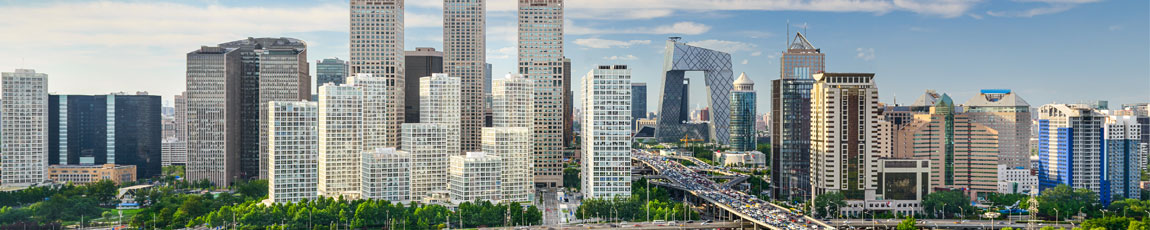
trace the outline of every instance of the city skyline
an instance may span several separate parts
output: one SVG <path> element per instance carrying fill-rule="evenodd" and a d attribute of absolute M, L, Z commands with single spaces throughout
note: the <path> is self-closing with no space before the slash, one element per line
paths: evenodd
<path fill-rule="evenodd" d="M 970 98 L 985 88 L 1010 88 L 1035 105 L 1107 100 L 1116 105 L 1145 101 L 1146 95 L 1121 93 L 1144 90 L 1149 83 L 1150 69 L 1134 68 L 1130 72 L 1107 74 L 1112 81 L 1094 81 L 1090 76 L 1102 75 L 1093 69 L 1122 69 L 1150 61 L 1150 54 L 1123 50 L 1146 50 L 1150 46 L 1146 11 L 1147 2 L 1113 1 L 1074 3 L 1055 1 L 953 3 L 928 10 L 928 2 L 915 7 L 884 1 L 870 2 L 869 7 L 824 5 L 809 3 L 795 5 L 775 4 L 771 1 L 734 3 L 727 7 L 704 3 L 689 12 L 673 2 L 596 5 L 594 0 L 568 3 L 565 21 L 567 46 L 566 56 L 572 59 L 574 72 L 586 71 L 599 64 L 628 64 L 636 74 L 634 81 L 660 85 L 661 41 L 669 36 L 683 36 L 685 42 L 731 52 L 735 71 L 749 73 L 757 83 L 777 78 L 778 54 L 783 50 L 788 33 L 805 31 L 811 41 L 828 54 L 828 72 L 882 72 L 882 102 L 905 104 L 925 88 L 951 93 L 954 98 Z M 220 3 L 212 1 L 178 2 L 133 2 L 111 1 L 68 3 L 58 1 L 0 2 L 1 19 L 11 22 L 8 32 L 19 33 L 39 32 L 43 36 L 14 36 L 0 46 L 0 69 L 29 68 L 52 75 L 49 92 L 76 94 L 147 91 L 154 95 L 164 95 L 165 105 L 182 90 L 182 58 L 187 48 L 250 37 L 295 37 L 308 42 L 311 61 L 332 57 L 347 60 L 347 1 L 253 1 Z M 515 1 L 492 1 L 488 9 L 487 61 L 492 63 L 495 75 L 515 71 Z M 441 9 L 438 1 L 408 3 L 404 51 L 424 46 L 442 49 Z M 182 14 L 132 13 L 110 15 L 118 9 L 158 10 L 162 8 Z M 622 18 L 605 18 L 609 13 L 642 6 L 642 10 Z M 60 16 L 50 20 L 30 21 L 19 15 L 52 13 Z M 693 87 L 690 105 L 705 104 L 703 91 Z M 758 94 L 760 111 L 769 109 L 769 96 Z M 257 27 L 279 19 L 301 23 Z M 128 69 L 108 62 L 141 63 Z M 81 24 L 69 22 L 98 16 L 103 18 Z M 1074 58 L 1075 56 L 1106 55 L 1106 59 Z M 262 19 L 241 14 L 260 10 Z M 837 21 L 857 21 L 869 26 L 842 24 Z M 649 90 L 648 97 L 658 96 L 661 89 Z M 919 80 L 924 73 L 930 73 L 930 82 Z M 113 81 L 83 81 L 94 78 L 109 78 Z M 219 18 L 200 22 L 205 15 Z M 201 32 L 214 24 L 211 34 Z M 648 111 L 654 111 L 656 103 L 649 103 Z M 224 23 L 230 20 L 241 20 L 247 23 Z M 98 33 L 87 27 L 103 28 Z M 787 34 L 786 22 L 793 24 Z"/>

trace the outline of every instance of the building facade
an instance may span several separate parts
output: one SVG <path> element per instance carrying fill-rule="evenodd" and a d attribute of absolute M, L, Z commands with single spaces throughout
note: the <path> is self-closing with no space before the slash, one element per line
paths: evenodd
<path fill-rule="evenodd" d="M 1033 170 L 1019 167 L 1011 168 L 1007 165 L 1001 163 L 998 167 L 998 193 L 1005 194 L 1017 194 L 1038 195 L 1038 177 L 1030 172 Z"/>
<path fill-rule="evenodd" d="M 110 164 L 135 166 L 137 176 L 141 178 L 150 178 L 161 175 L 163 151 L 161 106 L 162 100 L 160 96 L 140 95 L 126 95 L 121 93 L 104 95 L 50 95 L 48 105 L 48 163 L 52 165 L 97 165 Z"/>
<path fill-rule="evenodd" d="M 390 108 L 386 101 L 389 92 L 387 86 L 388 80 L 384 78 L 375 76 L 371 74 L 357 74 L 347 79 L 348 85 L 356 87 L 362 91 L 361 107 L 362 117 L 362 150 L 367 151 L 373 150 L 377 148 L 395 147 L 394 144 L 389 143 L 389 137 L 392 133 L 389 128 L 389 120 L 387 110 Z"/>
<path fill-rule="evenodd" d="M 483 132 L 483 152 L 501 159 L 500 186 L 502 200 L 509 202 L 529 203 L 534 201 L 534 194 L 532 150 L 532 137 L 531 128 L 523 127 L 484 127 Z"/>
<path fill-rule="evenodd" d="M 962 105 L 973 121 L 998 131 L 999 135 L 999 163 L 1012 168 L 1020 167 L 1029 168 L 1029 158 L 1030 154 L 1029 143 L 1031 136 L 1031 127 L 1032 121 L 1029 104 L 1014 92 L 1006 89 L 985 89 Z"/>
<path fill-rule="evenodd" d="M 461 145 L 461 79 L 457 77 L 450 77 L 446 74 L 432 74 L 432 76 L 420 78 L 420 83 L 421 87 L 419 92 L 420 98 L 421 123 L 428 124 L 439 124 L 448 130 L 446 147 L 451 155 L 462 155 Z"/>
<path fill-rule="evenodd" d="M 1039 108 L 1038 133 L 1039 140 L 1038 149 L 1039 163 L 1038 167 L 1039 189 L 1044 190 L 1062 184 L 1068 185 L 1076 189 L 1087 189 L 1098 193 L 1102 191 L 1103 144 L 1103 136 L 1105 116 L 1093 109 L 1085 105 L 1075 104 L 1047 104 Z"/>
<path fill-rule="evenodd" d="M 217 186 L 226 186 L 239 178 L 240 124 L 240 91 L 241 71 L 240 53 L 236 49 L 206 46 L 187 54 L 186 81 L 187 85 L 187 141 L 188 161 L 186 169 L 187 180 L 192 181 L 207 179 Z"/>
<path fill-rule="evenodd" d="M 973 121 L 968 114 L 957 112 L 951 98 L 943 93 L 941 98 L 929 109 L 929 113 L 915 115 L 914 121 L 899 130 L 899 149 L 904 152 L 895 155 L 930 160 L 932 168 L 931 186 L 935 188 L 962 191 L 972 199 L 985 199 L 990 194 L 998 192 L 998 131 Z"/>
<path fill-rule="evenodd" d="M 812 74 L 823 72 L 825 68 L 825 55 L 808 41 L 803 34 L 797 33 L 780 59 L 780 78 L 771 82 L 771 129 L 772 163 L 772 188 L 774 198 L 790 200 L 811 198 L 810 176 L 811 120 L 811 92 L 814 82 Z"/>
<path fill-rule="evenodd" d="M 665 49 L 664 76 L 664 84 L 660 104 L 655 137 L 659 142 L 676 142 L 685 136 L 701 139 L 723 145 L 729 144 L 729 99 L 733 81 L 734 81 L 730 54 L 722 52 L 690 45 L 684 42 L 680 42 L 678 38 L 673 38 L 667 41 Z M 685 75 L 687 71 L 704 71 L 704 79 L 708 88 L 708 102 L 706 106 L 712 110 L 715 120 L 711 122 L 697 125 L 687 124 L 688 118 L 688 96 L 689 80 Z"/>
<path fill-rule="evenodd" d="M 294 102 L 278 101 L 271 101 L 269 105 L 269 161 L 268 190 L 269 200 L 276 203 L 288 203 L 297 202 L 305 199 L 312 200 L 316 199 L 318 195 L 319 173 L 317 169 L 319 165 L 319 145 L 318 106 L 316 102 L 298 101 Z"/>
<path fill-rule="evenodd" d="M 0 100 L 0 107 L 4 108 L 0 113 L 0 132 L 3 136 L 0 140 L 0 151 L 4 156 L 0 161 L 0 185 L 7 187 L 23 187 L 42 182 L 48 178 L 45 174 L 45 170 L 49 163 L 48 155 L 49 149 L 48 143 L 49 129 L 48 125 L 49 115 L 49 102 L 47 74 L 38 73 L 31 69 L 16 69 L 15 72 L 0 72 L 3 100 Z"/>
<path fill-rule="evenodd" d="M 571 112 L 564 110 L 564 97 L 566 93 L 564 78 L 564 0 L 520 0 L 518 4 L 518 72 L 535 83 L 535 131 L 534 145 L 535 183 L 543 187 L 555 187 L 562 186 L 564 118 L 564 114 Z"/>
<path fill-rule="evenodd" d="M 812 75 L 815 82 L 811 91 L 810 173 L 813 197 L 833 192 L 840 192 L 849 200 L 875 200 L 878 177 L 877 129 L 879 92 L 872 73 L 819 73 Z"/>
<path fill-rule="evenodd" d="M 363 150 L 363 105 L 364 92 L 358 87 L 346 85 L 329 84 L 320 87 L 319 96 L 317 121 L 318 129 L 318 147 L 319 151 L 318 162 L 318 172 L 319 178 L 317 186 L 319 196 L 336 197 L 341 195 L 348 197 L 358 197 L 362 172 L 360 168 Z"/>
<path fill-rule="evenodd" d="M 744 72 L 739 78 L 734 81 L 734 89 L 731 93 L 730 98 L 731 105 L 730 120 L 730 146 L 732 151 L 754 151 L 757 147 L 757 141 L 755 128 L 756 116 L 756 93 L 754 90 L 754 82 L 747 78 Z"/>
<path fill-rule="evenodd" d="M 104 180 L 109 180 L 119 184 L 127 182 L 135 182 L 137 178 L 135 165 L 128 165 L 101 164 L 103 165 L 52 165 L 48 166 L 46 171 L 49 180 L 59 183 L 71 183 L 77 185 L 83 185 Z"/>
<path fill-rule="evenodd" d="M 1103 204 L 1109 204 L 1115 196 L 1125 199 L 1141 199 L 1139 182 L 1141 178 L 1141 173 L 1146 166 L 1140 164 L 1141 138 L 1142 125 L 1132 116 L 1109 116 L 1104 129 L 1104 141 L 1103 146 L 1104 150 L 1101 189 L 1099 196 Z"/>
<path fill-rule="evenodd" d="M 580 130 L 584 137 L 582 141 L 582 166 L 581 174 L 583 192 L 587 198 L 602 198 L 629 197 L 631 184 L 631 137 L 630 133 L 631 111 L 630 84 L 631 72 L 626 65 L 601 65 L 587 74 L 583 79 L 582 126 Z"/>
<path fill-rule="evenodd" d="M 379 137 L 364 138 L 364 150 L 387 147 L 396 147 L 400 142 L 400 126 L 405 120 L 404 116 L 405 60 L 404 54 L 405 0 L 351 0 L 350 5 L 350 75 L 367 74 L 378 79 L 380 84 L 364 89 L 365 99 L 364 113 L 370 117 L 365 117 L 364 128 Z"/>
<path fill-rule="evenodd" d="M 431 76 L 436 73 L 443 73 L 443 52 L 437 51 L 433 48 L 427 47 L 417 47 L 415 51 L 405 51 L 405 68 L 404 107 L 405 119 L 404 123 L 420 123 L 420 99 L 419 94 L 421 86 L 419 78 Z"/>
<path fill-rule="evenodd" d="M 481 129 L 484 124 L 484 118 L 485 102 L 484 97 L 486 66 L 486 0 L 444 0 L 443 10 L 444 73 L 461 80 L 461 121 L 460 126 L 462 141 L 460 145 L 463 151 L 479 151 L 481 143 Z"/>
<path fill-rule="evenodd" d="M 373 151 L 367 151 L 362 154 L 362 180 L 361 184 L 362 198 L 367 199 L 377 199 L 390 201 L 393 203 L 407 203 L 411 201 L 411 155 L 405 151 L 397 150 L 394 148 L 380 148 Z"/>
<path fill-rule="evenodd" d="M 487 154 L 483 152 L 469 152 L 464 155 L 455 155 L 450 157 L 449 181 L 448 188 L 452 204 L 459 204 L 465 202 L 488 201 L 496 203 L 501 201 L 501 189 L 500 182 L 502 166 L 500 157 Z"/>
<path fill-rule="evenodd" d="M 319 87 L 328 83 L 332 83 L 336 85 L 340 85 L 345 84 L 346 78 L 350 76 L 348 73 L 349 66 L 347 61 L 342 60 L 338 58 L 326 58 L 321 60 L 316 60 L 316 92 L 319 93 Z"/>
<path fill-rule="evenodd" d="M 176 138 L 167 138 L 161 141 L 161 166 L 186 165 L 187 161 L 187 142 Z"/>
<path fill-rule="evenodd" d="M 647 119 L 647 91 L 647 87 L 646 83 L 638 82 L 633 82 L 631 87 L 632 103 L 632 110 L 631 117 L 633 122 L 633 126 L 635 126 L 637 120 L 642 119 Z M 634 129 L 635 127 L 631 127 Z"/>
<path fill-rule="evenodd" d="M 403 150 L 411 154 L 411 190 L 410 194 L 412 199 L 419 200 L 438 194 L 444 194 L 448 185 L 448 157 L 458 155 L 458 153 L 450 152 L 448 146 L 448 129 L 444 125 L 429 123 L 405 123 L 403 127 L 402 137 L 403 145 Z"/>

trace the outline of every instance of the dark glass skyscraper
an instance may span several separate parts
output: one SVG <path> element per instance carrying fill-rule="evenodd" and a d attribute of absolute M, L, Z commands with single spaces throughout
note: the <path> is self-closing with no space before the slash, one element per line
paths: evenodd
<path fill-rule="evenodd" d="M 420 84 L 420 78 L 425 77 L 429 77 L 434 73 L 443 73 L 443 52 L 437 51 L 433 48 L 425 47 L 417 47 L 415 51 L 405 51 L 405 71 L 404 107 L 405 119 L 404 123 L 420 123 L 420 98 L 419 94 Z"/>
<path fill-rule="evenodd" d="M 348 76 L 348 64 L 346 61 L 336 58 L 326 58 L 328 59 L 316 60 L 316 84 L 315 88 L 318 93 L 318 87 L 328 83 L 332 83 L 337 85 L 346 83 L 344 82 Z"/>
<path fill-rule="evenodd" d="M 146 95 L 124 95 L 112 94 L 108 95 L 49 95 L 49 124 L 48 152 L 49 164 L 83 165 L 95 165 L 111 163 L 123 165 L 136 165 L 138 178 L 148 178 L 160 175 L 161 161 L 161 142 L 162 134 L 161 97 Z"/>
<path fill-rule="evenodd" d="M 772 191 L 775 198 L 788 200 L 803 199 L 810 196 L 810 109 L 811 91 L 814 81 L 811 75 L 825 71 L 824 61 L 825 56 L 806 39 L 804 35 L 798 32 L 781 58 L 781 68 L 780 79 L 773 80 L 771 89 L 772 121 L 771 139 L 772 143 L 771 159 L 772 175 Z"/>
<path fill-rule="evenodd" d="M 632 130 L 634 130 L 637 123 L 635 121 L 639 119 L 644 119 L 647 115 L 647 97 L 646 99 L 647 91 L 647 85 L 644 83 L 631 83 L 632 107 L 631 117 L 632 121 Z"/>

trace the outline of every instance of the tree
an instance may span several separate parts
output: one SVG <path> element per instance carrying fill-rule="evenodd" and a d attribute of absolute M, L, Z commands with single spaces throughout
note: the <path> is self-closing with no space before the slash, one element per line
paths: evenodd
<path fill-rule="evenodd" d="M 937 192 L 931 193 L 924 197 L 922 202 L 924 209 L 927 213 L 932 213 L 936 215 L 941 214 L 943 218 L 947 218 L 947 214 L 952 214 L 950 217 L 955 217 L 952 215 L 960 212 L 964 216 L 971 213 L 975 213 L 976 208 L 970 205 L 970 198 L 960 191 L 941 191 Z"/>
<path fill-rule="evenodd" d="M 1097 228 L 1110 229 L 1127 229 L 1130 223 L 1130 219 L 1125 217 L 1114 216 L 1099 218 L 1089 219 L 1082 223 L 1082 229 L 1093 229 Z"/>
<path fill-rule="evenodd" d="M 581 170 L 577 166 L 565 167 L 563 171 L 564 183 L 564 187 L 573 189 L 578 192 L 581 188 L 581 182 L 579 174 Z"/>
<path fill-rule="evenodd" d="M 1145 219 L 1143 220 L 1145 221 L 1139 221 L 1131 220 L 1127 229 L 1128 230 L 1150 230 L 1150 225 L 1146 224 Z"/>
<path fill-rule="evenodd" d="M 1005 228 L 1001 228 L 1001 230 L 1014 230 L 1013 228 L 1009 227 L 1003 227 Z"/>
<path fill-rule="evenodd" d="M 835 213 L 839 213 L 840 208 L 846 206 L 845 197 L 842 193 L 835 192 L 831 192 L 818 196 L 814 199 L 814 206 L 815 216 L 830 217 Z"/>
<path fill-rule="evenodd" d="M 897 230 L 915 230 L 917 229 L 916 225 L 916 221 L 914 217 L 908 217 L 908 218 L 904 220 L 897 225 Z"/>
<path fill-rule="evenodd" d="M 1090 190 L 1086 189 L 1074 189 L 1066 185 L 1061 184 L 1057 186 L 1043 191 L 1041 196 L 1038 197 L 1040 214 L 1053 218 L 1055 214 L 1059 216 L 1054 219 L 1063 220 L 1071 216 L 1076 215 L 1080 211 L 1084 212 L 1090 216 L 1097 216 L 1101 209 L 1098 203 L 1099 199 L 1097 194 Z"/>

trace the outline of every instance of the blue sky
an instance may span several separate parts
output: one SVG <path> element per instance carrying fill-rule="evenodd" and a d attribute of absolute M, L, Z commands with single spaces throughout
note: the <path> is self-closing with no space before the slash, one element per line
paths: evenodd
<path fill-rule="evenodd" d="M 947 93 L 962 103 L 984 88 L 1012 88 L 1035 107 L 1048 103 L 1070 103 L 1108 99 L 1112 105 L 1150 101 L 1150 2 L 1138 0 L 683 0 L 567 0 L 566 55 L 573 59 L 574 88 L 592 66 L 602 64 L 626 64 L 632 66 L 634 81 L 649 83 L 649 111 L 656 110 L 661 86 L 662 49 L 668 36 L 680 36 L 696 45 L 731 52 L 736 73 L 745 72 L 758 83 L 760 112 L 769 111 L 769 81 L 778 78 L 778 56 L 784 47 L 789 21 L 792 33 L 803 29 L 813 44 L 826 53 L 828 72 L 876 72 L 883 102 L 910 103 L 927 88 Z M 165 96 L 166 100 L 184 89 L 184 54 L 201 46 L 250 37 L 275 36 L 295 37 L 309 41 L 309 60 L 331 57 L 347 58 L 347 0 L 92 1 L 0 1 L 0 72 L 29 67 L 50 75 L 50 91 L 65 94 L 93 94 L 144 91 Z M 515 68 L 515 0 L 489 0 L 487 51 L 497 79 Z M 442 47 L 441 0 L 408 0 L 407 9 L 406 48 Z M 691 104 L 705 104 L 701 81 L 695 81 Z"/>

